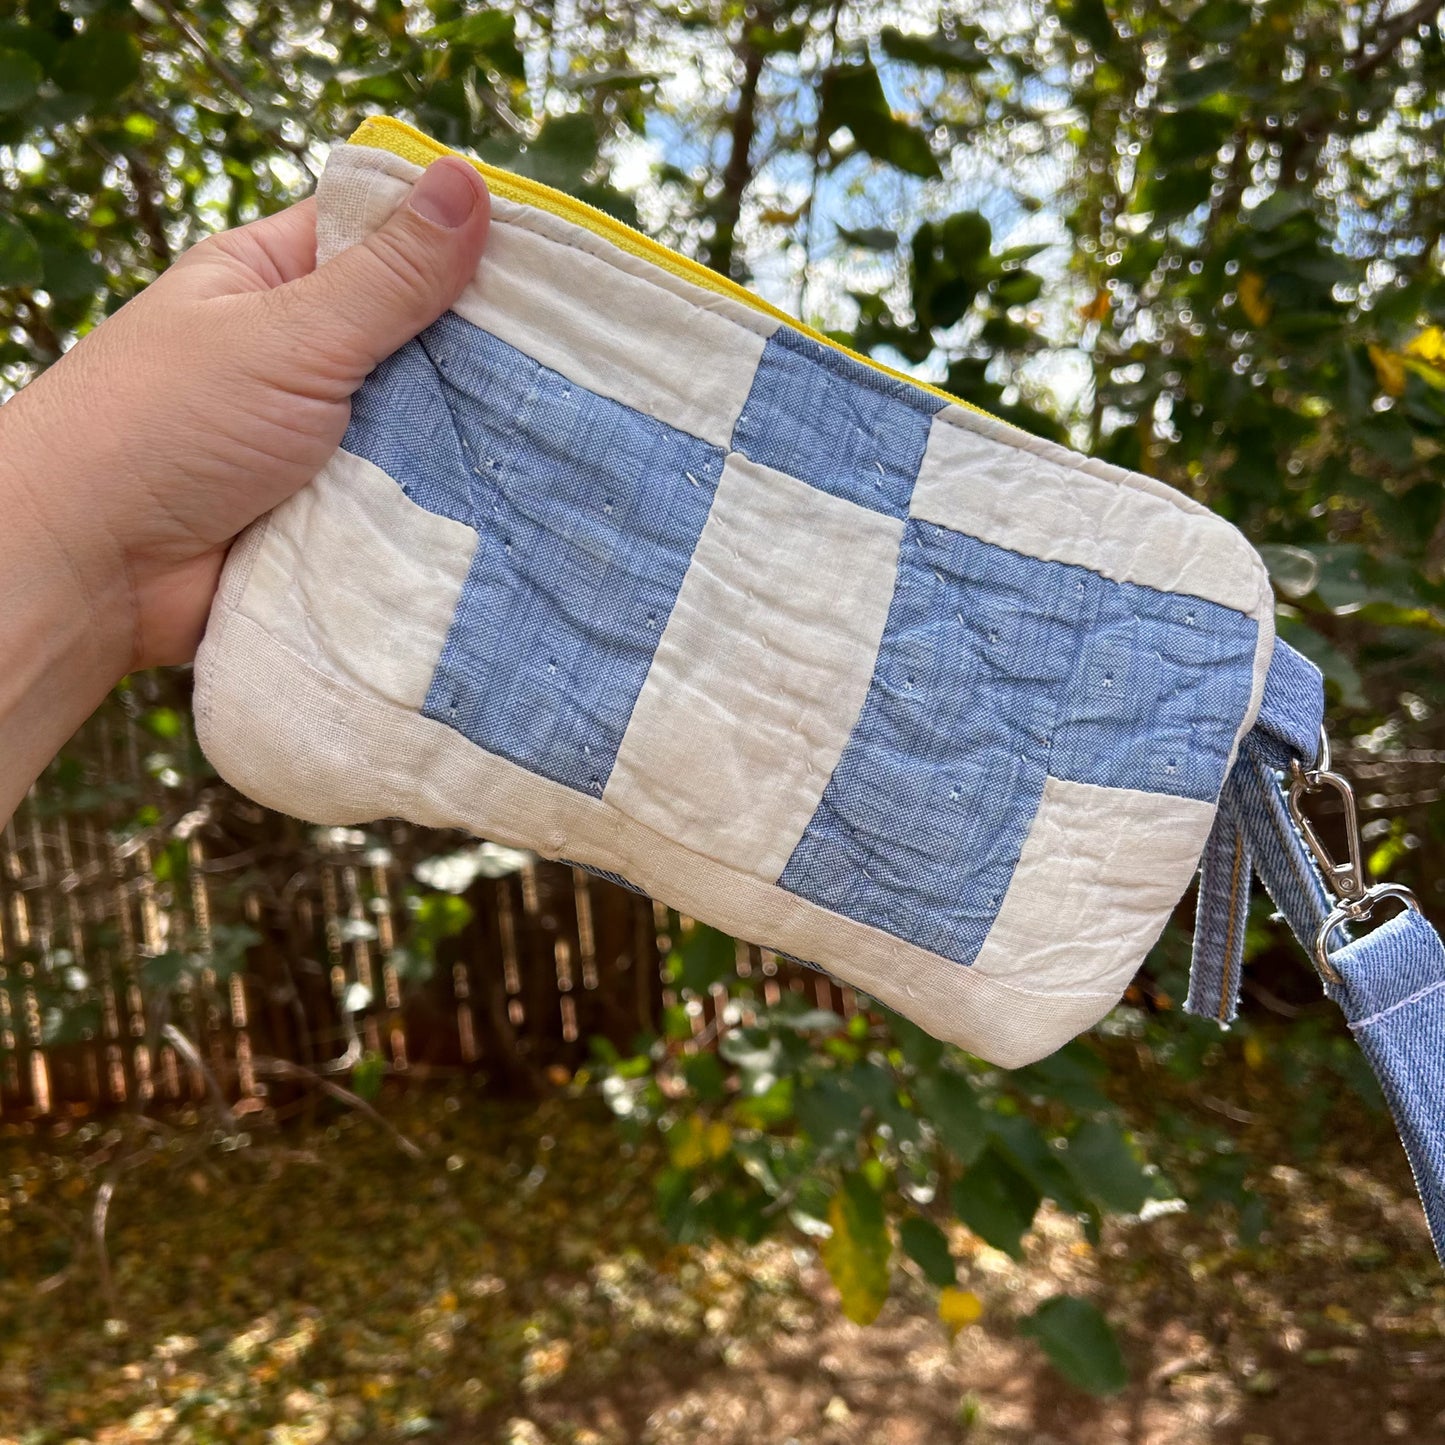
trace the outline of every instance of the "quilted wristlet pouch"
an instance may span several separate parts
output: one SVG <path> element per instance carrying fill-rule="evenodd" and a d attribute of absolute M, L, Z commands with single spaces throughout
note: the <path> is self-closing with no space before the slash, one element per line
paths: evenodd
<path fill-rule="evenodd" d="M 249 529 L 231 553 L 197 664 L 196 712 L 201 744 L 224 778 L 263 804 L 323 824 L 392 817 L 465 830 L 615 876 L 697 919 L 832 972 L 941 1037 L 1005 1067 L 1036 1060 L 1100 1020 L 1116 1003 L 1203 861 L 1191 1006 L 1229 1020 L 1238 986 L 1249 879 L 1257 872 L 1311 950 L 1386 1085 L 1435 1225 L 1445 1228 L 1445 1064 L 1416 1065 L 1419 1029 L 1445 1037 L 1445 955 L 1414 910 L 1351 942 L 1381 892 L 1333 867 L 1301 810 L 1332 775 L 1318 753 L 1323 700 L 1318 672 L 1274 639 L 1272 590 L 1260 558 L 1234 527 L 1165 485 L 1042 441 L 835 345 L 744 290 L 569 197 L 482 165 L 493 194 L 492 236 L 478 272 L 449 312 L 377 368 L 357 394 L 344 443 L 311 485 Z M 379 118 L 332 151 L 318 191 L 318 254 L 325 259 L 380 226 L 443 147 L 401 123 Z"/>

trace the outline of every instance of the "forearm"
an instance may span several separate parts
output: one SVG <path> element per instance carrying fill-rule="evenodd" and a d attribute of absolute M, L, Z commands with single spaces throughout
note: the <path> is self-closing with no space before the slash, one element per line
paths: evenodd
<path fill-rule="evenodd" d="M 35 778 L 95 708 L 127 668 L 128 604 L 124 578 L 109 577 L 101 559 L 87 555 L 83 525 L 65 511 L 79 481 L 52 446 L 48 455 L 27 438 L 30 408 L 18 397 L 0 408 L 0 635 L 0 825 L 7 821 Z"/>

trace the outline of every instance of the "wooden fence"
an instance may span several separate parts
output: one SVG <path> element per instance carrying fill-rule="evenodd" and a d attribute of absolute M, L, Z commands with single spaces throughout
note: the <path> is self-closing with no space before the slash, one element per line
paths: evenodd
<path fill-rule="evenodd" d="M 221 784 L 205 766 L 191 735 L 184 674 L 140 677 L 100 711 L 39 783 L 0 837 L 0 1117 L 202 1100 L 210 1089 L 244 1100 L 300 1070 L 335 1075 L 367 1056 L 412 1076 L 481 1069 L 498 1087 L 532 1089 L 575 1068 L 599 1036 L 624 1049 L 657 1026 L 669 994 L 662 965 L 679 918 L 635 893 L 573 867 L 392 821 L 361 829 L 318 829 L 259 808 Z M 852 1012 L 852 992 L 757 949 L 739 945 L 739 971 L 761 975 L 765 993 L 791 988 L 824 1006 Z M 699 1037 L 715 1037 L 722 998 L 713 996 L 690 1010 Z"/>

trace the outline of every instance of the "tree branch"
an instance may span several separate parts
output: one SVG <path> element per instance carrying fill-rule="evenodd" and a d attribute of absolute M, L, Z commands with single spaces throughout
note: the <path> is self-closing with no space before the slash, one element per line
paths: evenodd
<path fill-rule="evenodd" d="M 308 1081 L 325 1093 L 350 1107 L 362 1112 L 389 1134 L 400 1149 L 412 1159 L 424 1159 L 424 1151 L 398 1130 L 364 1099 L 312 1070 L 283 1059 L 264 1057 L 253 1060 L 254 1071 L 261 1076 L 293 1081 Z"/>
<path fill-rule="evenodd" d="M 265 108 L 231 67 L 212 50 L 205 39 L 171 0 L 156 0 L 157 5 L 188 43 L 208 70 L 234 95 L 246 105 L 251 115 L 271 141 L 292 156 L 306 172 L 313 184 L 319 179 L 302 144 L 289 142 L 272 128 L 261 124 L 259 115 Z"/>
<path fill-rule="evenodd" d="M 1362 37 L 1360 46 L 1346 67 L 1347 72 L 1357 79 L 1367 78 L 1370 74 L 1393 55 L 1403 41 L 1422 24 L 1439 14 L 1445 7 L 1441 0 L 1421 0 L 1416 4 L 1387 22 L 1372 39 Z"/>
<path fill-rule="evenodd" d="M 771 25 L 773 12 L 769 8 L 750 19 L 745 17 L 738 53 L 743 62 L 744 71 L 731 128 L 731 148 L 723 176 L 723 184 L 713 238 L 707 252 L 707 265 L 724 275 L 733 274 L 736 229 L 740 218 L 743 196 L 753 177 L 750 152 L 757 128 L 757 95 L 766 55 L 748 39 L 751 25 Z"/>
<path fill-rule="evenodd" d="M 803 269 L 799 290 L 797 313 L 800 320 L 806 321 L 806 305 L 812 258 L 816 202 L 826 141 L 821 125 L 817 125 L 809 152 L 811 171 L 810 189 L 804 205 L 802 223 L 804 248 Z M 819 71 L 821 84 L 826 84 L 828 75 L 836 57 L 838 32 L 844 0 L 833 0 L 828 31 L 828 53 Z M 822 93 L 820 84 L 819 99 L 820 108 L 822 103 Z"/>

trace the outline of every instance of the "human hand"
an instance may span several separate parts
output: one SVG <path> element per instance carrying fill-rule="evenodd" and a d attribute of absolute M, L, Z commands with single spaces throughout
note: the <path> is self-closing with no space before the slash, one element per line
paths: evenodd
<path fill-rule="evenodd" d="M 0 638 L 0 819 L 6 818 L 29 780 L 120 676 L 133 669 L 190 660 L 200 639 L 227 548 L 242 528 L 310 481 L 336 447 L 348 425 L 350 397 L 372 367 L 442 313 L 473 274 L 489 228 L 489 197 L 475 168 L 450 158 L 432 163 L 400 209 L 370 238 L 316 267 L 313 201 L 199 243 L 139 296 L 118 311 L 0 410 L 0 602 L 10 619 Z"/>

